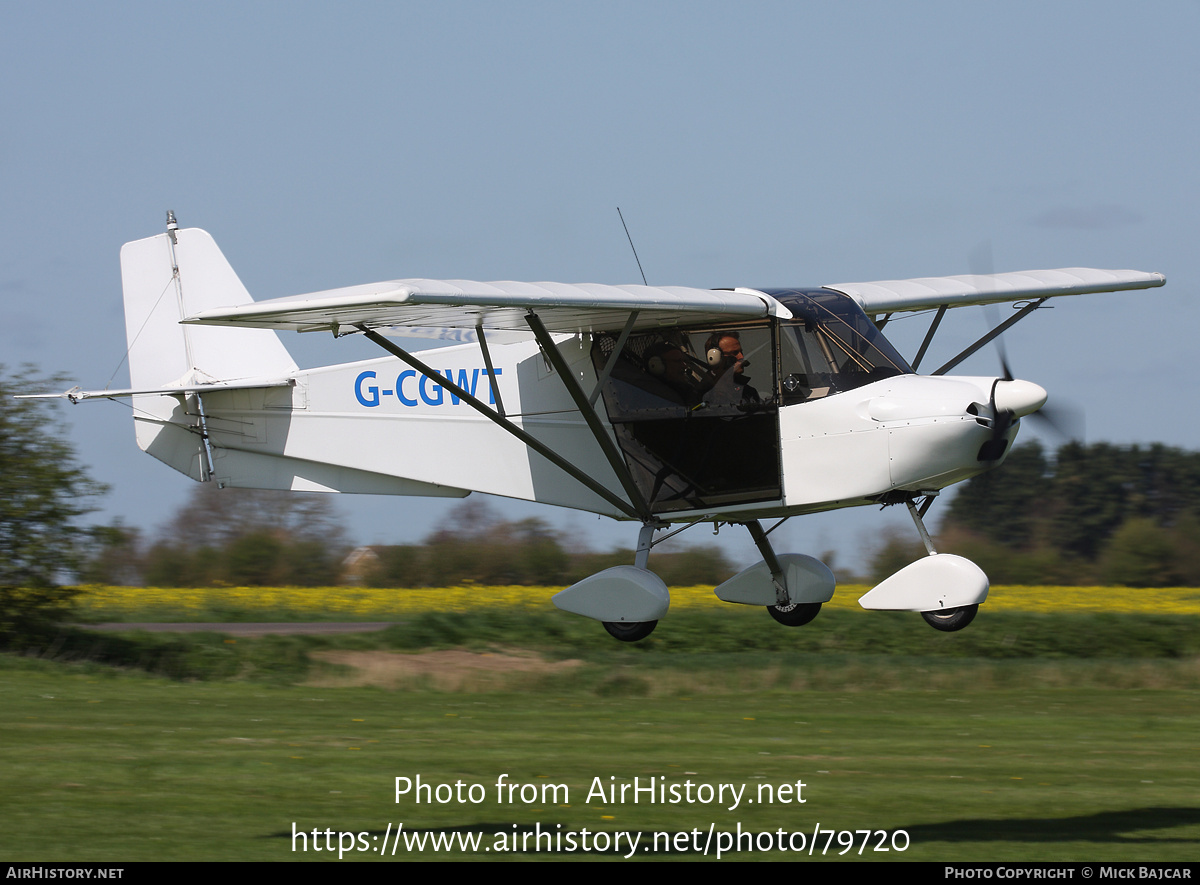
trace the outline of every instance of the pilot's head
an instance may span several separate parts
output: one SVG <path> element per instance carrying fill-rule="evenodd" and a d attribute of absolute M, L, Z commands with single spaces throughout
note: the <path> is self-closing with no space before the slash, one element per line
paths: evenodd
<path fill-rule="evenodd" d="M 742 349 L 739 337 L 735 332 L 718 332 L 712 334 L 706 343 L 706 359 L 710 367 L 718 374 L 744 360 Z"/>

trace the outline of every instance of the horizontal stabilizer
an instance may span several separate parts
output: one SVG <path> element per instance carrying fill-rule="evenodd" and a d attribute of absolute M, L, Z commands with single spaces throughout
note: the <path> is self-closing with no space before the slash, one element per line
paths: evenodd
<path fill-rule="evenodd" d="M 141 395 L 185 395 L 223 390 L 275 388 L 295 386 L 294 378 L 273 378 L 271 379 L 244 379 L 236 381 L 217 382 L 146 389 L 139 388 L 94 390 L 86 391 L 78 387 L 59 393 L 24 395 L 15 398 L 64 398 L 76 403 L 91 399 L 107 399 Z"/>

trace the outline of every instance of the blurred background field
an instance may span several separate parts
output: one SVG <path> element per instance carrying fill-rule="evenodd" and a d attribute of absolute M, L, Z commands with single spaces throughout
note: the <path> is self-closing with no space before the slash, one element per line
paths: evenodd
<path fill-rule="evenodd" d="M 975 684 L 1171 686 L 1185 688 L 1200 685 L 1200 631 L 1196 630 L 1199 590 L 1184 588 L 995 587 L 970 628 L 950 635 L 933 630 L 914 612 L 863 612 L 855 600 L 866 587 L 842 587 L 813 623 L 795 629 L 776 624 L 761 607 L 731 605 L 717 600 L 709 587 L 674 588 L 671 611 L 648 638 L 638 643 L 617 643 L 596 622 L 557 610 L 549 600 L 556 588 L 463 586 L 447 588 L 230 588 L 164 589 L 93 586 L 83 591 L 78 610 L 91 623 L 107 622 L 103 632 L 85 626 L 65 628 L 27 648 L 25 654 L 64 662 L 132 668 L 182 679 L 264 681 L 289 685 L 349 667 L 346 684 L 365 684 L 367 670 L 386 673 L 376 682 L 391 688 L 419 688 L 430 683 L 426 670 L 403 663 L 416 653 L 453 650 L 492 657 L 499 675 L 452 680 L 453 689 L 556 687 L 607 692 L 616 672 L 634 693 L 722 692 L 746 687 L 898 687 L 914 679 L 964 687 Z M 549 662 L 573 661 L 576 667 L 498 667 L 514 656 Z M 324 626 L 358 622 L 367 630 L 337 634 Z M 488 670 L 484 660 L 470 669 Z"/>

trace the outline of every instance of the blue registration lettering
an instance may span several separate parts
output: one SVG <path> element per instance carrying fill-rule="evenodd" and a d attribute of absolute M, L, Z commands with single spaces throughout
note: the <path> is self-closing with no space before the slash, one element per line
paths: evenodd
<path fill-rule="evenodd" d="M 473 396 L 475 395 L 478 379 L 479 370 L 475 369 L 469 378 L 467 369 L 459 369 L 458 373 L 457 386 Z M 454 381 L 454 369 L 443 370 L 448 380 Z M 451 403 L 456 406 L 461 402 L 461 398 L 451 393 Z"/>
<path fill-rule="evenodd" d="M 417 373 L 411 369 L 403 372 L 397 377 L 396 386 L 396 395 L 403 405 L 408 406 L 414 406 L 418 405 L 417 399 L 405 395 L 403 388 L 404 381 L 408 378 L 415 378 Z"/>
<path fill-rule="evenodd" d="M 422 400 L 427 404 L 436 406 L 443 404 L 443 387 L 435 382 L 436 398 L 433 398 L 429 393 L 426 386 L 430 379 L 427 375 L 422 375 L 419 385 L 419 392 Z"/>
<path fill-rule="evenodd" d="M 357 378 L 355 384 L 355 394 L 358 401 L 361 405 L 369 407 L 380 405 L 379 390 L 377 386 L 370 386 L 366 388 L 369 398 L 364 396 L 363 389 L 363 382 L 368 379 L 374 379 L 377 374 L 373 371 L 364 371 Z"/>
<path fill-rule="evenodd" d="M 360 373 L 355 380 L 354 391 L 357 400 L 362 406 L 371 407 L 380 406 L 382 396 L 396 396 L 403 406 L 414 407 L 422 402 L 431 406 L 445 405 L 447 389 L 436 380 L 424 375 L 417 381 L 417 371 L 409 369 L 402 372 L 396 377 L 394 391 L 390 389 L 381 391 L 377 386 L 365 383 L 376 378 L 376 373 L 370 370 Z M 481 377 L 487 378 L 486 369 L 457 369 L 457 386 L 474 397 L 479 396 L 478 387 Z M 455 369 L 444 369 L 439 373 L 451 384 L 455 383 Z M 404 385 L 409 379 L 417 382 L 417 390 L 413 395 L 406 392 Z M 488 403 L 495 405 L 495 392 L 489 382 Z M 449 396 L 450 404 L 459 405 L 462 398 L 451 392 Z M 501 375 L 503 370 L 496 367 L 495 376 Z"/>

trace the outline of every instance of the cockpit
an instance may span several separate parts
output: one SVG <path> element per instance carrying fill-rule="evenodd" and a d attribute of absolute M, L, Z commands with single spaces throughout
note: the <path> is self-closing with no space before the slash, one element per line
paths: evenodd
<path fill-rule="evenodd" d="M 682 328 L 662 328 L 630 335 L 616 360 L 611 359 L 619 338 L 617 333 L 593 335 L 592 359 L 598 376 L 606 376 L 602 388 L 605 407 L 633 477 L 655 513 L 695 510 L 781 499 L 778 408 L 813 401 L 912 370 L 850 297 L 830 290 L 762 290 L 786 306 L 794 318 Z"/>

